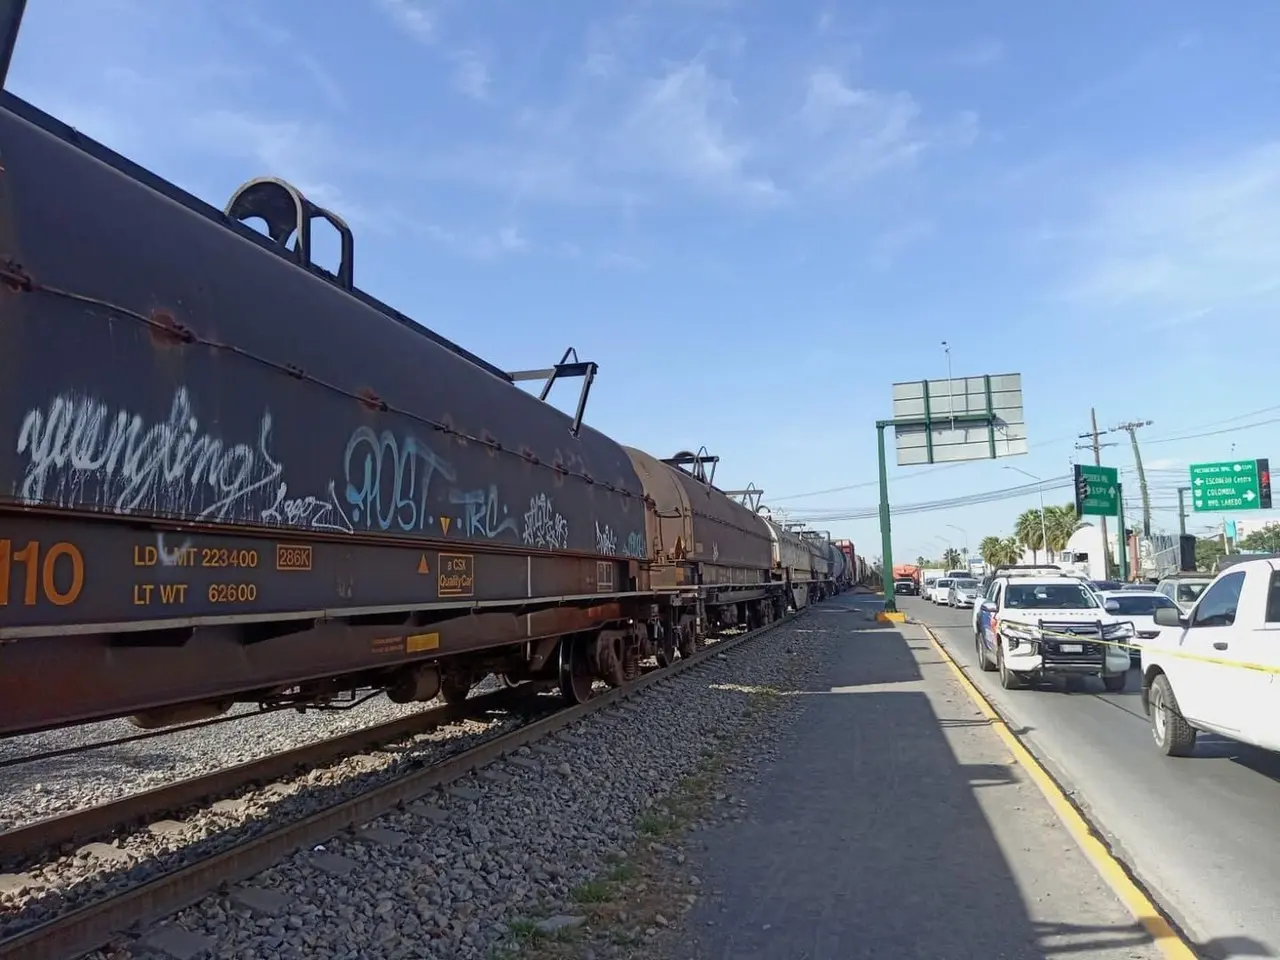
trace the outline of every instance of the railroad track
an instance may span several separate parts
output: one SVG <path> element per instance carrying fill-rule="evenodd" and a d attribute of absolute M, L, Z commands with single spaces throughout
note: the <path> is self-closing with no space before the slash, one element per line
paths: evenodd
<path fill-rule="evenodd" d="M 69 960 L 106 945 L 123 933 L 138 930 L 171 915 L 221 889 L 255 875 L 303 847 L 319 844 L 338 834 L 375 819 L 599 711 L 604 710 L 795 619 L 796 613 L 759 629 L 711 642 L 691 658 L 652 672 L 627 687 L 602 693 L 586 703 L 566 708 L 485 741 L 458 754 L 326 806 L 306 816 L 276 824 L 154 878 L 72 909 L 0 941 L 0 960 Z M 267 763 L 296 770 L 297 755 L 355 736 L 374 737 L 373 728 L 242 765 L 243 769 L 260 765 L 253 780 L 270 779 Z M 162 801 L 173 808 L 182 796 L 209 795 L 215 777 L 237 773 L 233 770 L 147 792 L 157 794 L 173 791 Z M 123 812 L 132 820 L 155 815 L 142 801 L 129 796 L 102 807 L 116 807 L 117 814 L 90 813 L 105 824 Z M 481 701 L 521 690 L 516 688 L 472 698 L 457 708 L 473 712 Z M 89 826 L 43 826 L 43 830 L 83 836 Z M 387 728 L 423 718 L 428 712 L 379 726 Z M 13 842 L 14 848 L 30 846 L 38 837 L 29 833 L 29 839 Z M 41 822 L 10 833 L 41 828 Z M 132 810 L 116 806 L 133 803 Z M 238 773 L 243 781 L 249 771 Z"/>
<path fill-rule="evenodd" d="M 59 814 L 0 832 L 0 865 L 19 868 L 25 860 L 62 846 L 97 839 L 178 812 L 195 805 L 233 795 L 244 788 L 286 778 L 300 769 L 323 765 L 342 758 L 493 711 L 502 711 L 533 704 L 538 693 L 551 688 L 545 684 L 525 684 L 468 698 L 464 703 L 425 710 L 411 715 L 314 742 L 201 775 L 132 794 L 88 808 Z"/>

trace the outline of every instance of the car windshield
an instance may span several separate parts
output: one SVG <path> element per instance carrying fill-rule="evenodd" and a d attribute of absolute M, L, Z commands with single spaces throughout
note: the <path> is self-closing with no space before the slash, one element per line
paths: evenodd
<path fill-rule="evenodd" d="M 1075 584 L 1010 584 L 1007 590 L 1005 606 L 1012 609 L 1096 609 L 1100 606 L 1097 598 L 1086 586 Z"/>
<path fill-rule="evenodd" d="M 947 588 L 951 587 L 952 581 L 944 578 L 937 581 L 936 586 L 940 588 Z"/>
<path fill-rule="evenodd" d="M 900 579 L 895 582 L 895 586 L 913 585 L 913 581 L 906 579 Z"/>
<path fill-rule="evenodd" d="M 1177 588 L 1177 598 L 1179 601 L 1190 602 L 1195 601 L 1207 586 L 1207 583 L 1180 583 Z"/>
<path fill-rule="evenodd" d="M 1157 608 L 1176 608 L 1176 604 L 1166 596 L 1159 594 L 1151 593 L 1149 594 L 1136 594 L 1124 595 L 1108 598 L 1118 604 L 1119 608 L 1116 612 L 1122 615 L 1152 615 Z"/>
<path fill-rule="evenodd" d="M 958 579 L 953 582 L 953 586 L 957 589 L 975 589 L 977 586 L 977 579 Z"/>

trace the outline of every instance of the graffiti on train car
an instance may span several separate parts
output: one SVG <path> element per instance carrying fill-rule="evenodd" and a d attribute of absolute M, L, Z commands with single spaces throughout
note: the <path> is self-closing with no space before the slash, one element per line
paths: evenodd
<path fill-rule="evenodd" d="M 569 535 L 568 521 L 559 511 L 555 510 L 553 502 L 544 492 L 530 498 L 528 511 L 524 515 L 522 537 L 525 544 L 532 547 L 567 548 Z"/>
<path fill-rule="evenodd" d="M 247 510 L 267 499 L 284 470 L 269 452 L 272 424 L 269 411 L 259 418 L 257 444 L 233 443 L 202 428 L 185 387 L 174 392 L 167 419 L 156 423 L 126 409 L 113 409 L 99 398 L 73 392 L 62 392 L 42 408 L 28 410 L 19 429 L 16 451 L 28 459 L 17 495 L 27 504 L 43 503 L 66 508 L 93 506 L 119 513 L 150 511 L 162 513 L 196 512 L 201 518 L 224 520 L 243 519 Z"/>
<path fill-rule="evenodd" d="M 523 515 L 511 513 L 496 482 L 469 487 L 459 484 L 456 466 L 415 435 L 361 426 L 350 433 L 343 453 L 340 480 L 329 479 L 320 492 L 299 492 L 289 485 L 284 457 L 273 451 L 274 418 L 267 408 L 252 422 L 256 441 L 237 441 L 202 423 L 188 388 L 178 387 L 170 400 L 167 417 L 150 417 L 85 392 L 65 391 L 23 415 L 15 447 L 22 464 L 12 492 L 25 504 L 165 516 L 349 534 L 359 531 L 440 534 L 487 540 L 502 539 L 538 548 L 569 549 L 570 523 L 545 492 L 534 493 Z M 595 550 L 616 556 L 620 538 L 607 523 L 595 522 Z M 623 542 L 623 555 L 643 557 L 646 551 L 643 533 L 632 531 Z"/>
<path fill-rule="evenodd" d="M 435 524 L 437 519 L 430 509 L 428 500 L 436 476 L 450 482 L 456 480 L 454 467 L 412 434 L 399 436 L 389 430 L 379 432 L 362 425 L 351 434 L 344 453 L 345 495 L 352 521 L 359 527 L 368 530 L 415 532 Z"/>

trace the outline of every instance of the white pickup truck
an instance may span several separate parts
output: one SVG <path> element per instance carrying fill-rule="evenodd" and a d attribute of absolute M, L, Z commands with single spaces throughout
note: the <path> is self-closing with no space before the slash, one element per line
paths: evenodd
<path fill-rule="evenodd" d="M 1166 608 L 1155 612 L 1155 624 L 1173 628 L 1142 648 L 1142 697 L 1158 749 L 1167 756 L 1186 757 L 1194 750 L 1198 731 L 1207 731 L 1272 751 L 1280 749 L 1280 559 L 1274 556 L 1231 563 L 1204 589 L 1188 613 Z"/>

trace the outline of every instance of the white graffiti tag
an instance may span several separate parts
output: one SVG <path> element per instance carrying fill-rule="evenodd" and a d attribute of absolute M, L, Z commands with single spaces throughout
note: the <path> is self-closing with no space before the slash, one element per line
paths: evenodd
<path fill-rule="evenodd" d="M 213 434 L 201 432 L 185 387 L 174 393 L 167 421 L 148 424 L 142 416 L 122 410 L 113 412 L 104 402 L 70 392 L 59 395 L 43 410 L 31 410 L 24 419 L 17 439 L 17 454 L 27 454 L 28 465 L 18 494 L 25 503 L 52 503 L 62 506 L 93 505 L 124 514 L 140 510 L 181 514 L 196 513 L 201 519 L 244 519 L 249 506 L 277 483 L 283 469 L 268 453 L 272 416 L 265 412 L 260 421 L 257 445 L 227 443 Z"/>
<path fill-rule="evenodd" d="M 568 522 L 559 512 L 555 511 L 551 499 L 544 493 L 530 498 L 529 507 L 523 518 L 523 541 L 527 546 L 567 549 L 569 531 Z"/>
<path fill-rule="evenodd" d="M 595 524 L 596 538 L 596 547 L 598 553 L 612 556 L 617 554 L 617 540 L 615 535 L 611 528 L 606 524 L 602 529 L 598 522 Z"/>

